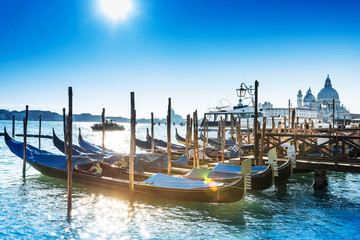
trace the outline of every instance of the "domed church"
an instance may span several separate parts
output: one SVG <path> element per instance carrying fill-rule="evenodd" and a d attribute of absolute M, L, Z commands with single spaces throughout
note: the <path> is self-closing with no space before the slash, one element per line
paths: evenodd
<path fill-rule="evenodd" d="M 350 113 L 343 104 L 341 105 L 338 92 L 332 87 L 331 80 L 328 75 L 325 81 L 324 88 L 321 89 L 317 96 L 317 100 L 311 92 L 311 89 L 308 90 L 304 98 L 302 100 L 302 93 L 300 89 L 297 96 L 297 108 L 306 108 L 310 110 L 314 110 L 318 113 L 320 118 L 322 122 L 331 122 L 333 117 L 333 100 L 335 103 L 335 120 L 339 122 L 345 119 L 350 119 L 351 117 Z"/>

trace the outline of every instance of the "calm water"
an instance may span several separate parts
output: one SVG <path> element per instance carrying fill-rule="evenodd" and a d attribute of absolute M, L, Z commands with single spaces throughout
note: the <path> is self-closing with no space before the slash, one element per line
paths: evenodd
<path fill-rule="evenodd" d="M 249 193 L 241 203 L 224 204 L 187 203 L 140 196 L 136 196 L 134 208 L 130 207 L 127 193 L 102 191 L 103 190 L 74 183 L 73 198 L 73 217 L 70 222 L 66 221 L 66 181 L 43 176 L 37 171 L 31 168 L 27 171 L 26 181 L 22 177 L 22 160 L 12 154 L 1 138 L 0 145 L 0 239 L 300 239 L 360 239 L 360 174 L 328 173 L 329 186 L 327 190 L 313 191 L 312 186 L 313 174 L 298 174 L 293 176 L 286 185 L 278 186 L 261 192 Z M 129 127 L 125 123 L 126 131 L 107 133 L 106 146 L 126 153 L 129 148 Z M 90 123 L 74 123 L 74 130 L 81 126 L 83 135 L 87 140 L 101 144 L 101 133 L 91 132 Z M 43 122 L 42 134 L 51 135 L 53 126 L 59 137 L 63 136 L 60 122 Z M 42 139 L 42 149 L 57 153 L 50 139 Z M 145 139 L 147 125 L 138 124 L 137 129 L 138 138 Z M 165 139 L 166 130 L 165 126 L 156 126 L 156 136 Z M 29 122 L 29 134 L 38 134 L 38 122 Z M 11 134 L 11 121 L 0 121 L 0 132 L 5 125 Z M 38 147 L 38 139 L 29 138 L 29 143 Z M 22 127 L 17 121 L 16 133 L 22 133 Z M 180 134 L 184 135 L 185 128 L 177 126 Z M 73 139 L 78 139 L 76 133 Z"/>

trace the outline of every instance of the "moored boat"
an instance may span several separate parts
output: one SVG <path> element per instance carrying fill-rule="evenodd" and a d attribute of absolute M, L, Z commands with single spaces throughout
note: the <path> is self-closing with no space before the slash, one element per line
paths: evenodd
<path fill-rule="evenodd" d="M 224 203 L 235 202 L 240 200 L 244 197 L 246 190 L 246 185 L 243 177 L 230 183 L 208 182 L 186 179 L 160 174 L 156 174 L 146 179 L 135 179 L 134 186 L 134 192 L 139 194 L 185 201 Z M 43 174 L 49 176 L 63 179 L 67 179 L 67 156 L 53 154 L 44 150 L 40 150 L 30 145 L 26 145 L 27 157 L 26 161 Z M 88 173 L 85 171 L 77 171 L 75 166 L 80 166 L 85 169 L 99 162 L 98 161 L 86 158 L 73 157 L 73 181 L 84 184 L 124 191 L 129 191 L 129 181 L 125 178 L 117 178 L 105 176 L 100 172 L 94 173 Z M 13 139 L 5 132 L 5 141 L 10 150 L 16 155 L 21 158 L 23 157 L 23 143 Z"/>
<path fill-rule="evenodd" d="M 82 136 L 80 127 L 79 129 L 78 142 L 81 148 L 86 149 L 88 152 L 98 154 L 102 154 L 102 147 L 91 143 L 85 140 L 84 139 Z M 118 152 L 105 148 L 104 150 L 105 155 L 113 155 L 117 153 Z"/>
<path fill-rule="evenodd" d="M 188 173 L 185 177 L 189 179 L 200 180 L 207 180 L 211 179 L 213 181 L 232 181 L 238 179 L 242 177 L 242 170 L 240 165 L 235 166 L 224 164 L 218 164 L 214 169 L 210 170 L 197 168 Z M 273 184 L 273 168 L 270 164 L 266 167 L 252 167 L 251 172 L 251 187 L 249 190 L 255 191 L 264 190 L 271 187 Z"/>

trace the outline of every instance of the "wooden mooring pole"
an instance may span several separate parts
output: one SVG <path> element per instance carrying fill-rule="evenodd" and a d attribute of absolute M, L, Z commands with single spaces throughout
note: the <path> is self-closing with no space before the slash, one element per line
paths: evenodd
<path fill-rule="evenodd" d="M 234 115 L 230 114 L 231 122 L 231 140 L 234 140 L 233 136 L 234 128 L 234 123 L 233 116 Z"/>
<path fill-rule="evenodd" d="M 194 113 L 194 155 L 196 155 L 196 167 L 199 168 L 199 151 L 198 134 L 198 122 L 197 109 Z"/>
<path fill-rule="evenodd" d="M 239 140 L 238 145 L 239 143 L 239 148 L 238 152 L 239 160 L 241 160 L 241 153 L 242 139 L 241 124 L 241 119 L 239 116 L 238 121 L 238 130 L 239 128 L 238 132 L 239 136 Z"/>
<path fill-rule="evenodd" d="M 253 131 L 254 129 L 254 160 L 257 165 L 259 165 L 259 146 L 258 129 L 258 89 L 259 83 L 256 79 L 255 84 L 255 107 L 254 105 L 255 111 L 254 126 Z"/>
<path fill-rule="evenodd" d="M 296 113 L 295 109 L 292 110 L 292 114 L 291 119 L 292 117 L 291 126 L 291 131 L 294 132 L 295 130 L 295 117 Z"/>
<path fill-rule="evenodd" d="M 263 157 L 264 151 L 264 145 L 266 130 L 266 117 L 263 117 L 263 126 L 261 135 L 260 148 L 260 153 L 259 164 L 260 166 L 264 165 Z"/>
<path fill-rule="evenodd" d="M 153 152 L 155 152 L 154 136 L 154 115 L 152 111 L 151 113 L 151 152 L 155 153 Z"/>
<path fill-rule="evenodd" d="M 136 114 L 135 105 L 134 92 L 130 92 L 131 112 L 131 125 L 130 130 L 131 128 L 130 139 L 130 152 L 129 171 L 129 190 L 130 202 L 132 203 L 134 199 L 134 165 L 135 145 L 135 141 L 136 121 Z"/>
<path fill-rule="evenodd" d="M 291 127 L 289 126 L 291 126 L 290 122 L 291 116 L 291 102 L 289 98 L 288 105 L 288 127 L 289 125 L 288 133 L 292 132 L 291 131 Z"/>
<path fill-rule="evenodd" d="M 103 108 L 102 111 L 102 155 L 106 154 L 105 153 L 105 108 Z"/>
<path fill-rule="evenodd" d="M 68 129 L 68 156 L 68 166 L 67 164 L 68 170 L 67 180 L 68 190 L 68 194 L 67 199 L 68 203 L 67 212 L 67 217 L 71 219 L 72 207 L 72 123 L 73 103 L 73 96 L 72 87 L 69 87 L 68 91 L 69 103 L 68 123 L 67 129 Z"/>
<path fill-rule="evenodd" d="M 190 126 L 191 122 L 190 120 L 190 116 L 188 113 L 187 117 L 186 128 L 186 140 L 185 138 L 186 144 L 186 156 L 189 161 L 189 147 L 190 143 L 189 142 Z"/>
<path fill-rule="evenodd" d="M 39 117 L 39 139 L 38 137 L 39 143 L 39 149 L 41 149 L 41 124 L 42 118 L 40 114 Z"/>
<path fill-rule="evenodd" d="M 15 115 L 12 115 L 12 138 L 16 137 L 15 136 Z"/>
<path fill-rule="evenodd" d="M 249 125 L 249 118 L 247 118 L 247 144 L 250 144 L 251 142 L 250 136 Z"/>
<path fill-rule="evenodd" d="M 221 156 L 222 164 L 226 163 L 224 162 L 224 158 L 225 142 L 225 122 L 223 118 L 221 116 L 220 124 L 221 128 L 220 126 L 221 132 Z"/>
<path fill-rule="evenodd" d="M 63 124 L 64 140 L 64 154 L 67 155 L 67 134 L 66 119 L 66 110 L 67 109 L 63 108 Z"/>
<path fill-rule="evenodd" d="M 27 131 L 28 115 L 28 105 L 26 105 L 25 116 L 24 120 L 23 121 L 24 140 L 23 141 L 23 178 L 25 178 L 26 166 L 26 160 L 27 154 L 26 156 L 27 138 Z"/>
<path fill-rule="evenodd" d="M 171 175 L 171 98 L 168 98 L 168 108 L 167 125 L 167 142 L 168 160 L 168 175 Z"/>
<path fill-rule="evenodd" d="M 197 113 L 193 112 L 193 130 L 194 128 L 193 136 L 194 134 L 193 138 L 194 142 L 193 149 L 193 168 L 196 168 L 197 159 L 197 155 L 196 150 L 197 152 L 197 147 L 196 130 L 196 114 Z"/>
<path fill-rule="evenodd" d="M 205 156 L 206 140 L 206 135 L 205 130 L 207 126 L 207 120 L 205 116 L 205 115 L 204 113 L 203 124 L 204 122 L 203 127 L 203 151 L 202 160 L 202 164 L 205 164 Z"/>

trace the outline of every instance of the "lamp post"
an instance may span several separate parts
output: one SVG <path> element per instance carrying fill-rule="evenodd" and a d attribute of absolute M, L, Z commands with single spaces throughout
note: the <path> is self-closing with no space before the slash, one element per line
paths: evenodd
<path fill-rule="evenodd" d="M 245 97 L 246 93 L 248 93 L 251 97 L 255 112 L 253 128 L 254 138 L 254 160 L 257 165 L 259 164 L 258 160 L 259 152 L 258 131 L 258 89 L 259 83 L 256 79 L 255 84 L 255 88 L 252 88 L 252 86 L 248 87 L 243 83 L 241 83 L 240 87 L 241 88 L 237 89 L 236 88 L 237 94 L 240 98 L 241 102 L 241 98 Z M 252 95 L 255 95 L 255 99 L 253 99 Z"/>
<path fill-rule="evenodd" d="M 249 92 L 250 97 L 251 95 L 252 104 L 255 105 L 254 102 L 254 100 L 252 96 L 254 95 L 254 92 L 252 92 L 256 90 L 250 85 L 249 88 L 245 83 L 241 83 L 240 88 L 236 90 L 238 97 L 240 97 L 240 102 L 241 104 L 241 99 L 245 97 L 247 92 L 248 94 Z"/>
<path fill-rule="evenodd" d="M 335 99 L 333 99 L 332 104 L 329 104 L 325 99 L 322 104 L 321 102 L 321 107 L 322 109 L 326 109 L 328 106 L 330 110 L 332 107 L 333 112 L 332 116 L 332 120 L 333 130 L 335 127 Z"/>

